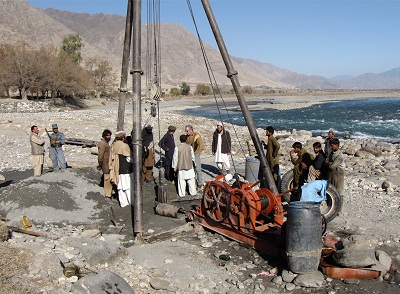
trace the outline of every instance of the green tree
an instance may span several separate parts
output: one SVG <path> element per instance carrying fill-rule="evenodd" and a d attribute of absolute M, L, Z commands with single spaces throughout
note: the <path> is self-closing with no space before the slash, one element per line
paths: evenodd
<path fill-rule="evenodd" d="M 211 87 L 208 85 L 202 84 L 200 84 L 196 86 L 196 94 L 201 95 L 210 95 L 211 91 Z"/>
<path fill-rule="evenodd" d="M 185 82 L 184 81 L 180 87 L 181 89 L 181 94 L 184 95 L 188 95 L 190 92 L 190 86 Z"/>
<path fill-rule="evenodd" d="M 62 42 L 61 50 L 65 52 L 74 62 L 78 64 L 82 61 L 81 50 L 84 45 L 82 41 L 82 38 L 78 35 L 80 34 L 71 34 L 64 38 Z"/>

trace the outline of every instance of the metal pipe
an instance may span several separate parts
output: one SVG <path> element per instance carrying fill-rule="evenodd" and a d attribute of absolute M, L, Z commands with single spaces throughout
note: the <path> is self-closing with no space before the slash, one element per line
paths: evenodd
<path fill-rule="evenodd" d="M 133 126 L 132 130 L 133 156 L 134 161 L 133 168 L 134 187 L 131 190 L 133 194 L 131 197 L 135 201 L 131 201 L 133 214 L 133 224 L 134 234 L 136 241 L 140 242 L 144 239 L 142 235 L 143 229 L 142 219 L 143 205 L 143 199 L 141 177 L 142 156 L 141 117 L 141 76 L 143 72 L 141 68 L 141 0 L 133 0 L 133 39 L 132 64 L 133 68 L 131 72 L 133 76 L 133 96 L 132 100 L 133 114 Z"/>
<path fill-rule="evenodd" d="M 119 93 L 118 117 L 117 122 L 117 131 L 122 131 L 124 128 L 124 120 L 125 112 L 126 96 L 128 91 L 127 87 L 127 83 L 129 71 L 129 56 L 131 47 L 132 31 L 132 16 L 133 12 L 132 10 L 133 6 L 132 4 L 132 0 L 128 0 L 126 21 L 124 42 L 122 63 L 120 84 Z"/>
<path fill-rule="evenodd" d="M 255 125 L 248 107 L 242 92 L 237 75 L 237 72 L 234 68 L 224 42 L 222 36 L 208 0 L 201 0 L 202 4 L 206 14 L 224 62 L 228 72 L 227 76 L 231 81 L 240 106 L 245 120 L 249 130 L 251 137 L 256 149 L 258 156 L 260 160 L 260 165 L 262 169 L 263 173 L 267 180 L 269 185 L 270 190 L 276 195 L 278 191 L 272 174 L 262 147 L 260 140 L 256 131 Z"/>

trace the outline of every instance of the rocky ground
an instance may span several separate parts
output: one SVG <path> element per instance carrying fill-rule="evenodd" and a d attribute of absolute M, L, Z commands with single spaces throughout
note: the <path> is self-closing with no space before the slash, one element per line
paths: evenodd
<path fill-rule="evenodd" d="M 64 264 L 72 263 L 80 267 L 86 279 L 91 271 L 100 272 L 105 280 L 119 281 L 116 286 L 110 283 L 109 287 L 127 287 L 123 293 L 129 293 L 129 285 L 138 293 L 166 292 L 187 293 L 277 293 L 291 291 L 298 293 L 308 292 L 315 293 L 399 293 L 400 274 L 394 269 L 400 267 L 400 231 L 397 226 L 400 219 L 400 145 L 368 140 L 341 140 L 342 150 L 347 156 L 345 195 L 342 213 L 328 225 L 328 234 L 338 236 L 345 240 L 349 238 L 360 247 L 381 249 L 388 253 L 394 266 L 391 272 L 379 281 L 342 280 L 317 277 L 314 285 L 318 288 L 307 288 L 293 281 L 292 273 L 277 271 L 278 262 L 223 237 L 186 223 L 184 214 L 175 219 L 158 216 L 153 213 L 154 201 L 154 185 L 144 186 L 144 193 L 146 198 L 144 227 L 145 237 L 160 233 L 168 229 L 172 231 L 150 243 L 132 246 L 130 211 L 114 204 L 118 225 L 110 225 L 111 214 L 109 206 L 102 201 L 102 190 L 98 185 L 99 174 L 95 168 L 97 158 L 85 147 L 65 145 L 65 157 L 72 168 L 63 174 L 47 172 L 40 178 L 32 178 L 29 140 L 30 126 L 36 123 L 42 132 L 53 123 L 58 123 L 60 130 L 68 137 L 99 140 L 103 129 L 108 128 L 114 131 L 116 125 L 117 107 L 115 103 L 97 104 L 85 110 L 73 110 L 61 107 L 56 108 L 40 104 L 40 112 L 36 112 L 37 107 L 30 104 L 12 108 L 1 115 L 0 153 L 0 171 L 6 178 L 0 185 L 0 215 L 7 218 L 7 225 L 20 226 L 22 215 L 27 215 L 34 225 L 32 230 L 48 235 L 44 237 L 36 237 L 14 232 L 13 237 L 6 242 L 1 243 L 0 250 L 5 257 L 0 264 L 0 286 L 8 293 L 61 293 L 72 291 L 83 293 L 77 276 L 65 277 L 60 261 Z M 185 124 L 192 124 L 203 136 L 206 146 L 203 162 L 203 171 L 206 179 L 214 178 L 216 172 L 211 153 L 211 139 L 216 122 L 205 118 L 184 116 L 183 111 L 187 101 L 180 101 L 178 108 L 176 102 L 166 102 L 161 105 L 160 125 L 155 119 L 150 117 L 148 104 L 144 104 L 143 115 L 146 124 L 153 124 L 156 141 L 159 133 L 163 136 L 169 124 L 177 126 L 176 140 L 183 132 Z M 291 144 L 295 141 L 303 142 L 310 151 L 313 141 L 322 141 L 322 137 L 312 137 L 308 131 L 293 131 L 289 133 L 278 133 L 281 150 L 281 168 L 284 173 L 292 167 L 288 156 Z M 245 156 L 248 152 L 246 141 L 250 139 L 246 128 L 227 125 L 233 137 L 234 163 L 237 172 L 244 174 Z M 132 117 L 131 106 L 127 104 L 126 129 L 131 129 Z M 168 192 L 171 198 L 175 197 L 174 189 L 170 185 Z M 187 211 L 195 202 L 182 204 Z M 227 261 L 220 259 L 220 254 L 232 257 Z M 259 129 L 259 134 L 263 137 L 263 130 Z"/>

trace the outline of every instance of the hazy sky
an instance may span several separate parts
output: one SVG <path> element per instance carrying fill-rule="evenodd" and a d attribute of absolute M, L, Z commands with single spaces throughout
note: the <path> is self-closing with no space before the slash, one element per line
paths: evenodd
<path fill-rule="evenodd" d="M 341 74 L 356 76 L 365 73 L 380 73 L 400 66 L 400 1 L 377 0 L 373 1 L 357 0 L 345 0 L 339 1 L 319 0 L 210 0 L 211 5 L 229 52 L 233 56 L 253 59 L 270 63 L 276 66 L 309 75 L 321 75 L 329 78 Z M 126 15 L 127 0 L 28 0 L 33 6 L 44 9 L 51 8 L 73 12 L 98 13 Z M 161 21 L 182 24 L 191 31 L 195 32 L 186 0 L 161 0 Z M 216 47 L 210 28 L 199 0 L 192 0 L 191 3 L 202 39 L 209 44 Z M 142 11 L 143 22 L 146 22 L 146 11 Z M 142 5 L 145 10 L 147 1 L 143 0 Z"/>

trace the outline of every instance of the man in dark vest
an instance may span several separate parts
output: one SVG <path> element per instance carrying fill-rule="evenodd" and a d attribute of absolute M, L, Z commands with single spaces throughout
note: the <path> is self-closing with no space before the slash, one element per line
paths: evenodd
<path fill-rule="evenodd" d="M 180 135 L 180 144 L 176 147 L 174 151 L 172 163 L 172 167 L 177 174 L 178 172 L 178 194 L 180 197 L 184 197 L 186 193 L 186 180 L 189 186 L 189 191 L 190 195 L 196 195 L 196 190 L 195 171 L 193 167 L 193 162 L 195 161 L 195 157 L 193 149 L 190 145 L 186 143 L 187 137 L 186 135 Z"/>
<path fill-rule="evenodd" d="M 143 153 L 142 160 L 143 160 L 142 165 L 142 182 L 150 183 L 152 181 L 153 177 L 153 169 L 155 162 L 154 148 L 153 135 L 152 131 L 153 127 L 150 125 L 148 125 L 143 129 L 142 134 Z"/>

